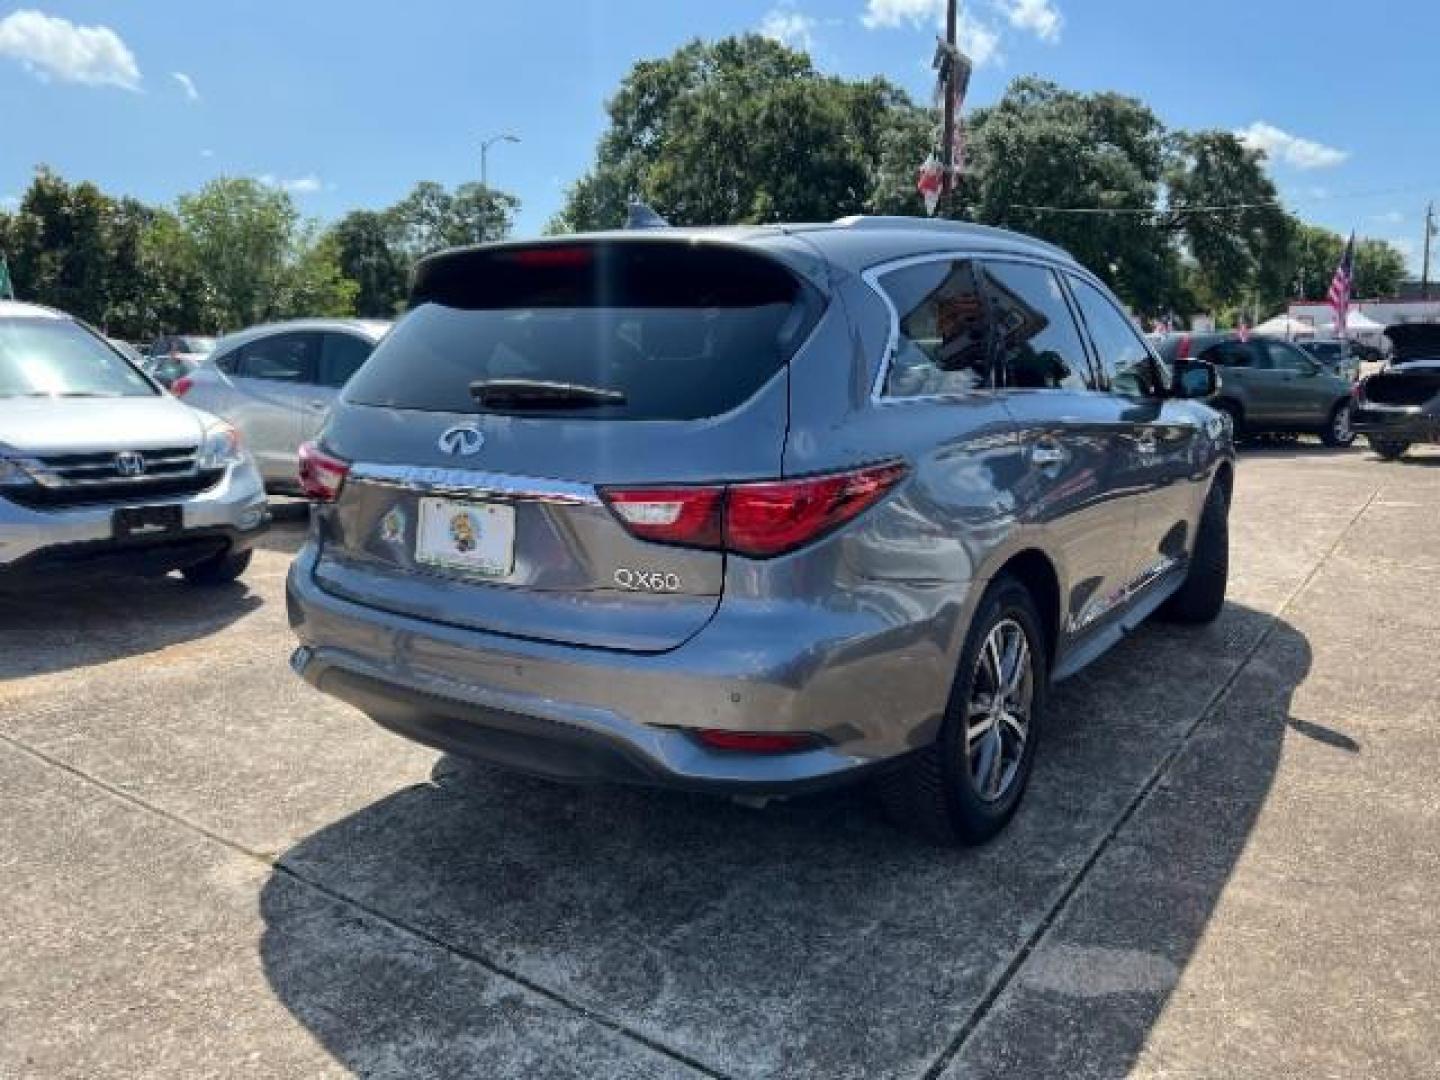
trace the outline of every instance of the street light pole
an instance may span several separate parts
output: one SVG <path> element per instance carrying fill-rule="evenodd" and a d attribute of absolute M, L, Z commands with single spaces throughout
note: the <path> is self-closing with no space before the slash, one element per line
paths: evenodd
<path fill-rule="evenodd" d="M 1434 222 L 1434 205 L 1433 200 L 1427 207 L 1425 219 L 1424 248 L 1422 268 L 1421 295 L 1421 300 L 1428 300 L 1429 296 L 1431 244 L 1432 237 L 1435 233 Z"/>
<path fill-rule="evenodd" d="M 488 198 L 489 194 L 488 175 L 488 154 L 491 147 L 500 142 L 518 143 L 522 140 L 510 133 L 501 133 L 489 137 L 481 141 L 481 181 L 482 189 Z M 485 241 L 485 224 L 482 218 L 481 227 L 481 241 Z"/>

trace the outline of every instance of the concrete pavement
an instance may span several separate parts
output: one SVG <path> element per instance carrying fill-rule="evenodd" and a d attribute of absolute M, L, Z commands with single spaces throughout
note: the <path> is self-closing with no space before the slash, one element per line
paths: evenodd
<path fill-rule="evenodd" d="M 712 800 L 621 789 L 556 787 L 443 758 L 387 735 L 290 676 L 281 583 L 299 526 L 276 530 L 243 588 L 206 595 L 173 582 L 124 584 L 93 593 L 0 602 L 0 1078 L 18 1076 L 1074 1076 L 1440 1076 L 1440 784 L 1440 661 L 1440 453 L 1399 465 L 1305 446 L 1250 452 L 1241 462 L 1232 526 L 1232 602 L 1213 628 L 1149 627 L 1057 692 L 1027 805 L 1004 837 L 979 851 L 939 851 L 893 831 L 859 792 L 752 810 Z"/>

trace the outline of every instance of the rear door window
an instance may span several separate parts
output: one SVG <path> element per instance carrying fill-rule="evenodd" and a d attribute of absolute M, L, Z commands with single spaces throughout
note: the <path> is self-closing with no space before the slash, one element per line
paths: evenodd
<path fill-rule="evenodd" d="M 288 333 L 267 336 L 248 343 L 241 347 L 234 362 L 234 373 L 241 377 L 275 382 L 314 383 L 316 376 L 317 335 L 312 333 Z"/>
<path fill-rule="evenodd" d="M 1220 367 L 1233 368 L 1246 368 L 1254 366 L 1251 345 L 1237 341 L 1227 341 L 1214 345 L 1200 354 L 1199 359 Z"/>
<path fill-rule="evenodd" d="M 981 290 L 977 263 L 967 259 L 939 259 L 901 268 L 882 275 L 877 281 L 898 315 L 898 336 L 884 391 L 888 397 L 914 397 L 966 393 L 992 386 L 991 324 Z"/>
<path fill-rule="evenodd" d="M 752 252 L 715 245 L 633 241 L 608 244 L 559 244 L 461 253 L 432 260 L 418 272 L 412 311 L 397 323 L 345 389 L 351 403 L 434 411 L 560 416 L 566 419 L 689 420 L 718 416 L 743 404 L 782 369 L 812 329 L 822 307 L 817 293 L 775 262 Z M 499 384 L 520 389 L 502 403 L 486 397 L 485 387 Z"/>
<path fill-rule="evenodd" d="M 1002 386 L 1019 389 L 1061 389 L 1085 392 L 1096 388 L 1079 329 L 1059 281 L 1052 269 L 1032 264 L 995 261 L 985 263 L 988 302 L 994 324 Z"/>

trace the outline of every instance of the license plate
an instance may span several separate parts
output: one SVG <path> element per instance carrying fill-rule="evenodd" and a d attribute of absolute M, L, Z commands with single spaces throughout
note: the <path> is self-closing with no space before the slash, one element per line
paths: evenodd
<path fill-rule="evenodd" d="M 515 516 L 513 506 L 437 498 L 425 498 L 420 501 L 416 545 L 416 561 L 422 564 L 491 577 L 506 577 L 512 572 L 514 561 Z"/>
<path fill-rule="evenodd" d="M 120 540 L 172 535 L 183 531 L 183 509 L 174 505 L 121 508 L 114 511 L 112 517 L 112 531 L 115 538 Z"/>

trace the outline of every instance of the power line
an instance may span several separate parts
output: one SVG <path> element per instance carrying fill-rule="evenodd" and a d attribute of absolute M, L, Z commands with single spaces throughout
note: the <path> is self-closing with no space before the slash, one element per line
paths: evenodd
<path fill-rule="evenodd" d="M 1140 208 L 1128 207 L 1107 208 L 1099 207 L 1062 207 L 1016 204 L 1011 204 L 1010 209 L 1059 214 L 1094 215 L 1146 215 L 1168 216 L 1182 214 L 1219 213 L 1250 209 L 1286 209 L 1282 203 L 1273 200 L 1264 202 L 1225 204 L 1220 205 Z"/>

